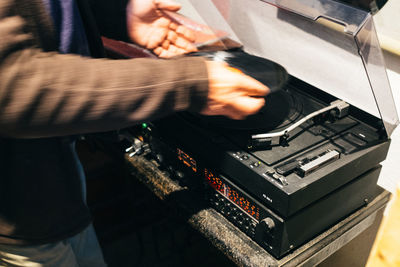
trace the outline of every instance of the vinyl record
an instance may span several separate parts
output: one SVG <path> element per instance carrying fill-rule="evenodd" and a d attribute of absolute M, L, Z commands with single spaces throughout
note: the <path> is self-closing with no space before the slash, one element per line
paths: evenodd
<path fill-rule="evenodd" d="M 228 63 L 231 67 L 235 68 L 259 81 L 268 87 L 272 93 L 282 89 L 285 85 L 288 79 L 288 74 L 286 70 L 280 65 L 272 61 L 259 57 L 249 54 L 241 50 L 234 50 L 230 51 L 222 51 L 200 52 L 196 52 L 189 55 L 196 56 L 201 56 L 213 61 L 219 61 Z"/>
<path fill-rule="evenodd" d="M 197 52 L 192 54 L 194 56 L 201 56 L 214 61 L 219 61 L 228 63 L 231 67 L 235 68 L 259 81 L 269 87 L 271 92 L 266 97 L 264 107 L 256 114 L 249 116 L 244 120 L 233 120 L 223 116 L 201 116 L 203 122 L 216 127 L 228 129 L 257 131 L 258 130 L 271 130 L 282 124 L 289 115 L 290 108 L 292 104 L 291 97 L 285 90 L 281 90 L 286 84 L 288 80 L 288 74 L 282 66 L 276 63 L 266 59 L 248 54 L 241 50 L 234 50 L 230 51 Z"/>

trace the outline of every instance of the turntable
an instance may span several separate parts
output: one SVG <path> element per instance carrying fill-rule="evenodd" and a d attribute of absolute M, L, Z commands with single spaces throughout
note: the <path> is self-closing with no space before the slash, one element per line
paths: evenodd
<path fill-rule="evenodd" d="M 233 0 L 228 2 L 213 0 L 194 1 L 188 0 L 185 3 L 213 29 L 219 29 L 230 34 L 234 41 L 242 43 L 243 47 L 210 52 L 202 51 L 199 55 L 207 57 L 211 60 L 224 60 L 236 69 L 252 76 L 274 89 L 266 99 L 266 105 L 260 112 L 242 121 L 236 121 L 221 117 L 207 117 L 196 114 L 182 113 L 148 124 L 144 129 L 144 135 L 151 148 L 152 154 L 164 167 L 189 186 L 195 181 L 201 181 L 205 183 L 207 201 L 251 238 L 276 257 L 280 258 L 349 214 L 374 199 L 383 190 L 376 185 L 381 167 L 379 163 L 385 159 L 390 143 L 390 135 L 399 122 L 385 70 L 371 15 L 364 11 L 331 0 L 253 0 L 249 1 Z M 187 16 L 195 16 L 189 12 Z"/>

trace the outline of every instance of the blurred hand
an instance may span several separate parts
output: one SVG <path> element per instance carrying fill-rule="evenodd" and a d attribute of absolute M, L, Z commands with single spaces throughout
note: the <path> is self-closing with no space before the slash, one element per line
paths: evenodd
<path fill-rule="evenodd" d="M 195 37 L 191 30 L 184 26 L 174 23 L 164 11 L 170 11 L 175 12 L 179 10 L 181 6 L 172 0 L 130 0 L 127 9 L 127 18 L 128 34 L 132 41 L 152 51 L 158 56 L 166 58 L 190 52 L 197 51 L 196 47 L 193 44 Z"/>
<path fill-rule="evenodd" d="M 209 92 L 207 106 L 200 113 L 204 115 L 223 115 L 233 119 L 243 119 L 247 116 L 257 112 L 264 106 L 265 102 L 263 97 L 269 93 L 269 88 L 265 86 L 256 80 L 250 77 L 232 69 L 226 63 L 210 61 L 206 61 L 209 79 Z"/>

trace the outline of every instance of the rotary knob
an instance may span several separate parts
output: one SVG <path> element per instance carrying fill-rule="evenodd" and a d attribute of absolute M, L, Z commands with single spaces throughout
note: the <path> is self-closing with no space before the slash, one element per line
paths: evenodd
<path fill-rule="evenodd" d="M 266 232 L 271 232 L 275 227 L 275 222 L 269 217 L 265 218 L 259 223 L 263 226 L 263 230 L 264 228 Z"/>
<path fill-rule="evenodd" d="M 158 163 L 163 164 L 164 162 L 164 158 L 162 154 L 159 153 L 155 155 L 155 158 Z"/>
<path fill-rule="evenodd" d="M 174 176 L 178 179 L 182 179 L 185 178 L 185 175 L 182 171 L 176 170 L 174 174 L 176 175 Z"/>
<path fill-rule="evenodd" d="M 255 228 L 254 238 L 259 244 L 263 244 L 266 245 L 272 249 L 271 246 L 274 242 L 275 243 L 274 239 L 274 235 L 276 235 L 275 230 L 276 224 L 272 218 L 270 217 L 266 217 L 257 224 Z"/>

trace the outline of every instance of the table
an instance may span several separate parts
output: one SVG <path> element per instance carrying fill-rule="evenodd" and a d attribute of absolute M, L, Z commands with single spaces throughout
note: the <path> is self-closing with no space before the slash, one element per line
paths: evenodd
<path fill-rule="evenodd" d="M 143 156 L 130 157 L 126 154 L 125 158 L 131 175 L 142 182 L 158 197 L 176 207 L 179 214 L 195 229 L 202 234 L 218 249 L 238 266 L 254 267 L 279 266 L 314 266 L 321 262 L 372 225 L 378 211 L 385 207 L 390 197 L 390 192 L 384 191 L 374 200 L 316 237 L 281 259 L 276 259 L 232 224 L 215 210 L 202 204 L 201 196 L 189 188 L 180 186 L 177 182 L 170 178 L 168 174 L 160 170 L 157 163 Z"/>

